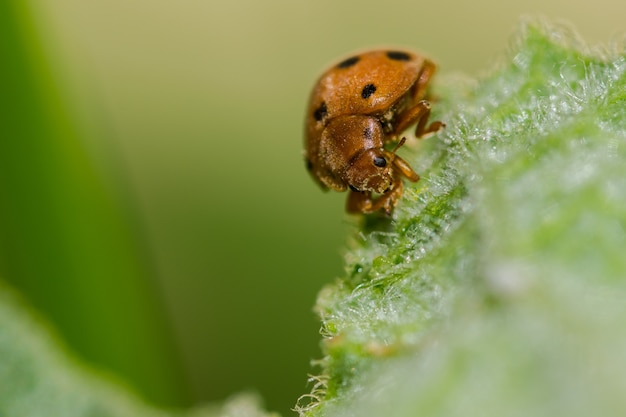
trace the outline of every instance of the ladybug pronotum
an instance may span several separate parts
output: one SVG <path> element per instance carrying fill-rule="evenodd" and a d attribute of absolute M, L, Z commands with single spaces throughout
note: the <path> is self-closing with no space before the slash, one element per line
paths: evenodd
<path fill-rule="evenodd" d="M 396 155 L 396 151 L 404 143 L 405 137 L 398 141 L 399 135 L 415 123 L 415 137 L 420 138 L 441 129 L 445 125 L 438 121 L 427 124 L 430 113 L 430 103 L 425 99 L 427 86 L 436 69 L 435 64 L 422 56 L 407 51 L 391 50 L 374 50 L 349 57 L 324 72 L 315 85 L 311 94 L 306 117 L 306 134 L 305 157 L 308 170 L 324 190 L 329 188 L 339 191 L 350 190 L 346 206 L 348 213 L 371 213 L 382 209 L 389 215 L 402 194 L 402 176 L 415 183 L 419 178 L 406 161 Z M 384 146 L 393 142 L 398 142 L 392 151 L 386 150 Z"/>

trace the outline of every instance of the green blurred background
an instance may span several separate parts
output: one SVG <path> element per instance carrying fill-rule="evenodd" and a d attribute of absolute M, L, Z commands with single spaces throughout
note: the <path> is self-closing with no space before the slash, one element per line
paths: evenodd
<path fill-rule="evenodd" d="M 423 2 L 411 1 L 341 1 L 78 0 L 5 0 L 0 8 L 0 122 L 0 275 L 14 286 L 53 324 L 76 355 L 132 387 L 143 397 L 159 405 L 181 406 L 224 398 L 243 389 L 260 391 L 268 408 L 285 413 L 305 391 L 311 360 L 320 357 L 317 320 L 311 310 L 319 287 L 342 274 L 341 250 L 352 221 L 343 213 L 344 195 L 321 192 L 306 174 L 301 157 L 303 112 L 309 91 L 317 74 L 330 62 L 352 50 L 379 45 L 399 45 L 422 50 L 440 64 L 440 73 L 481 74 L 503 52 L 522 14 L 568 19 L 588 42 L 606 42 L 623 29 L 626 3 L 614 0 L 582 1 L 533 0 L 519 3 L 493 0 Z"/>

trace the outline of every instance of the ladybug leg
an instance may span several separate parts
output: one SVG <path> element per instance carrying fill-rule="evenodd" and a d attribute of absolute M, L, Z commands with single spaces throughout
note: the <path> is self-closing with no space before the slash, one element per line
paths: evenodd
<path fill-rule="evenodd" d="M 425 60 L 421 71 L 416 82 L 413 87 L 413 92 L 412 94 L 413 102 L 417 102 L 426 98 L 427 86 L 430 80 L 434 74 L 436 70 L 436 66 L 433 62 L 429 60 Z"/>
<path fill-rule="evenodd" d="M 370 213 L 372 212 L 371 208 L 373 204 L 373 201 L 371 197 L 371 192 L 350 191 L 348 197 L 346 207 L 346 211 L 353 214 L 364 213 Z"/>
<path fill-rule="evenodd" d="M 395 178 L 393 186 L 391 190 L 383 194 L 376 200 L 372 206 L 372 212 L 382 209 L 384 210 L 385 214 L 390 215 L 393 209 L 397 203 L 403 192 L 403 184 L 400 178 Z"/>
<path fill-rule="evenodd" d="M 416 138 L 420 138 L 430 133 L 436 132 L 445 127 L 445 124 L 439 121 L 436 121 L 427 126 L 429 115 L 430 117 L 430 103 L 424 99 L 415 104 L 415 106 L 409 108 L 400 114 L 392 135 L 393 139 L 396 137 L 414 123 L 417 122 L 415 133 Z"/>
<path fill-rule="evenodd" d="M 396 178 L 391 190 L 383 194 L 375 200 L 372 197 L 371 192 L 365 192 L 351 191 L 348 197 L 346 209 L 350 213 L 362 213 L 366 214 L 373 213 L 379 210 L 383 209 L 386 215 L 390 215 L 398 200 L 403 192 L 403 186 L 402 181 L 398 178 Z"/>
<path fill-rule="evenodd" d="M 414 123 L 418 122 L 415 132 L 415 137 L 420 138 L 430 133 L 434 133 L 443 128 L 445 124 L 439 121 L 433 122 L 427 127 L 428 119 L 430 115 L 430 103 L 424 99 L 427 94 L 427 88 L 430 81 L 436 70 L 436 66 L 432 61 L 426 60 L 416 82 L 412 88 L 411 97 L 411 102 L 416 104 L 411 106 L 398 115 L 398 119 L 392 135 L 394 139 L 410 126 Z"/>
<path fill-rule="evenodd" d="M 420 178 L 418 174 L 414 171 L 406 161 L 400 157 L 394 154 L 393 164 L 397 171 L 398 172 L 408 179 L 413 182 L 417 182 Z"/>

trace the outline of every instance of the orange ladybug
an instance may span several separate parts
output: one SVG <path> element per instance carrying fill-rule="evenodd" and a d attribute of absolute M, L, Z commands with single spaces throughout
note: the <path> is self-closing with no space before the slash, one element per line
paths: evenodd
<path fill-rule="evenodd" d="M 397 141 L 400 134 L 416 122 L 415 134 L 417 138 L 439 130 L 445 126 L 442 122 L 436 121 L 428 125 L 431 104 L 425 99 L 427 86 L 436 69 L 436 65 L 432 61 L 412 52 L 396 50 L 372 50 L 345 59 L 324 72 L 315 85 L 311 94 L 306 117 L 305 157 L 308 170 L 324 190 L 329 188 L 339 191 L 350 190 L 346 206 L 348 213 L 371 213 L 382 209 L 389 215 L 403 192 L 402 176 L 414 182 L 418 181 L 419 177 L 405 160 L 396 155 L 396 151 L 404 143 L 405 138 L 401 139 L 392 151 L 384 149 L 385 144 Z"/>

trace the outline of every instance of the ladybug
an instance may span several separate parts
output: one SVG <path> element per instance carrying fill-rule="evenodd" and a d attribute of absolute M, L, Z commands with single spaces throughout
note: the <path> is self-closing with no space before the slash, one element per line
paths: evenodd
<path fill-rule="evenodd" d="M 346 58 L 323 73 L 312 90 L 306 115 L 305 140 L 305 158 L 307 169 L 324 190 L 329 188 L 338 191 L 350 190 L 346 208 L 349 213 L 371 213 L 382 209 L 389 216 L 403 192 L 402 176 L 415 183 L 420 178 L 404 159 L 396 154 L 397 149 L 405 143 L 405 137 L 398 141 L 398 136 L 410 126 L 416 123 L 415 136 L 419 138 L 439 130 L 445 126 L 442 122 L 436 121 L 429 124 L 430 104 L 425 98 L 428 84 L 436 69 L 436 65 L 431 61 L 415 53 L 397 50 L 373 50 Z M 385 146 L 394 142 L 398 142 L 393 150 L 386 150 Z"/>

